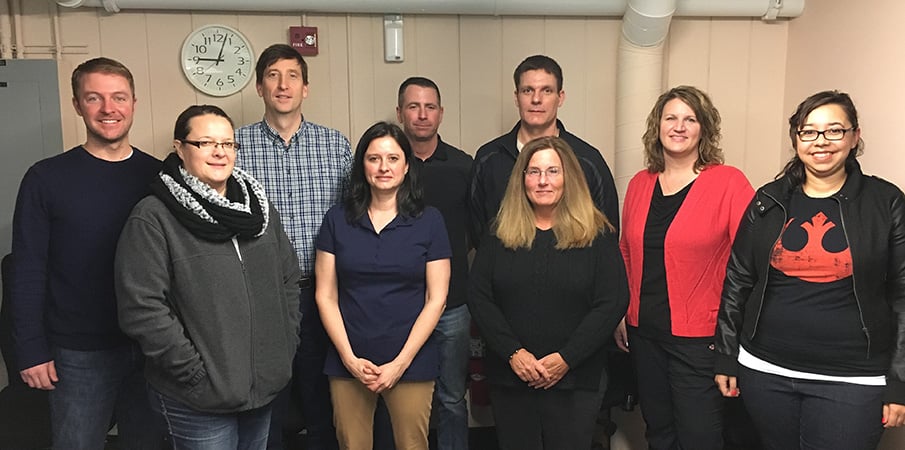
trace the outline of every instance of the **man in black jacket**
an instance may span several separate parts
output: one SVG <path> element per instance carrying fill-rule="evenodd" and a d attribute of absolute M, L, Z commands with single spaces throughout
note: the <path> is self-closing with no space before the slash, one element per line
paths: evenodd
<path fill-rule="evenodd" d="M 536 138 L 546 136 L 559 136 L 571 146 L 579 160 L 587 180 L 592 198 L 597 208 L 603 212 L 614 226 L 619 227 L 618 199 L 611 171 L 598 150 L 576 136 L 566 131 L 561 121 L 557 120 L 557 112 L 565 100 L 562 70 L 556 61 L 545 55 L 535 55 L 527 58 L 518 65 L 514 73 L 515 90 L 514 95 L 519 112 L 520 120 L 511 131 L 481 146 L 476 155 L 472 171 L 470 190 L 471 231 L 478 244 L 498 212 L 514 164 L 520 150 L 525 144 Z"/>

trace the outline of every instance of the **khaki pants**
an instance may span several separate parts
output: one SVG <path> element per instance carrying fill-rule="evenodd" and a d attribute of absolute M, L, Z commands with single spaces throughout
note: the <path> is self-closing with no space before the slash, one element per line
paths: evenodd
<path fill-rule="evenodd" d="M 434 385 L 434 381 L 399 382 L 394 387 L 379 394 L 373 393 L 357 379 L 330 377 L 329 381 L 334 412 L 334 424 L 336 428 L 340 449 L 345 450 L 371 450 L 373 446 L 373 421 L 378 395 L 383 396 L 392 424 L 396 450 L 428 450 L 428 429 Z"/>

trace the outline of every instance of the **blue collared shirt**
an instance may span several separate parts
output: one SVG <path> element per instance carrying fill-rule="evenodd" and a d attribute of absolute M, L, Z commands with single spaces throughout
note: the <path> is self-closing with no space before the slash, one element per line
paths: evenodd
<path fill-rule="evenodd" d="M 352 155 L 349 141 L 338 131 L 303 120 L 299 129 L 292 137 L 288 145 L 274 129 L 265 120 L 236 129 L 236 139 L 240 145 L 235 165 L 247 171 L 263 185 L 267 195 L 279 213 L 285 230 L 297 253 L 301 271 L 305 276 L 314 272 L 314 243 L 324 216 L 331 206 L 341 202 L 348 186 L 352 163 Z"/>

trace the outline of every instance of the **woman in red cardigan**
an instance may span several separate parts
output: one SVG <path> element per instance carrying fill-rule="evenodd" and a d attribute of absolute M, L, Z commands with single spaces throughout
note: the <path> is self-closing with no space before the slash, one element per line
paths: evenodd
<path fill-rule="evenodd" d="M 646 436 L 651 449 L 722 449 L 722 397 L 712 381 L 714 359 L 713 339 L 727 259 L 739 222 L 753 195 L 753 188 L 740 170 L 723 164 L 723 153 L 720 147 L 720 115 L 707 95 L 695 87 L 678 86 L 661 95 L 647 118 L 647 130 L 643 137 L 647 168 L 637 173 L 629 183 L 624 204 L 621 246 L 629 281 L 630 301 L 624 322 L 615 331 L 616 344 L 624 351 L 631 351 L 638 378 L 639 401 L 647 427 Z"/>

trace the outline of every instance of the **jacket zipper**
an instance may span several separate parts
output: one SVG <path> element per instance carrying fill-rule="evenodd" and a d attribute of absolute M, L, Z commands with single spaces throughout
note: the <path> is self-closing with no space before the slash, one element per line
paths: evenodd
<path fill-rule="evenodd" d="M 246 297 L 250 299 L 251 295 L 248 291 L 248 278 L 247 269 L 239 247 L 237 238 L 234 236 L 232 239 L 237 256 L 239 260 L 246 292 Z M 251 325 L 249 331 L 251 349 L 250 354 L 252 373 L 251 380 L 251 384 L 249 387 L 249 394 L 253 394 L 255 381 L 254 372 L 256 366 L 255 361 L 255 352 L 253 346 L 255 341 L 254 332 L 254 326 Z M 250 320 L 250 324 L 254 323 L 254 311 L 250 301 L 248 307 Z M 253 404 L 257 400 L 253 398 L 251 400 Z"/>
<path fill-rule="evenodd" d="M 788 219 L 788 215 L 786 209 L 783 204 L 767 192 L 763 191 L 763 194 L 771 199 L 779 206 L 783 213 L 782 225 L 779 232 L 772 245 L 770 246 L 765 271 L 762 275 L 764 279 L 763 287 L 760 294 L 761 300 L 757 314 L 755 317 L 755 322 L 749 337 L 752 341 L 753 340 L 757 330 L 763 307 L 765 300 L 765 294 L 769 278 L 770 259 L 773 250 L 782 237 L 782 232 Z"/>
<path fill-rule="evenodd" d="M 853 293 L 859 313 L 859 319 L 862 327 L 862 331 L 867 339 L 867 358 L 870 359 L 871 349 L 871 339 L 868 328 L 866 326 L 864 319 L 864 315 L 860 300 L 858 296 L 858 292 L 855 275 L 855 263 L 853 257 L 852 264 L 852 283 Z M 851 252 L 851 246 L 846 228 L 844 214 L 841 201 L 835 196 L 831 197 L 835 200 L 839 208 L 840 218 L 843 234 L 846 240 L 846 244 Z"/>

